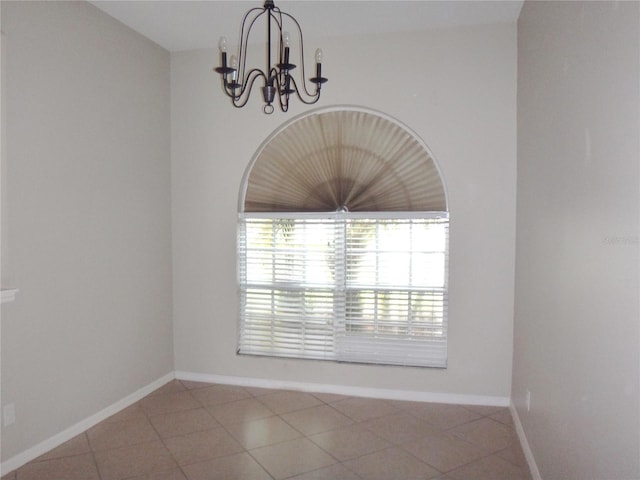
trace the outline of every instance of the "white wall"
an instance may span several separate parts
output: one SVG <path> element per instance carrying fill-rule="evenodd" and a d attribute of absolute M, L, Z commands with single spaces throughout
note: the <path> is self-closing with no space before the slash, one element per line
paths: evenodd
<path fill-rule="evenodd" d="M 639 274 L 640 166 L 640 4 L 636 2 L 525 2 L 518 25 L 518 169 L 517 254 L 513 398 L 541 475 L 546 480 L 627 480 L 640 478 L 640 293 Z M 527 388 L 531 393 L 531 411 L 527 411 L 524 400 Z"/>
<path fill-rule="evenodd" d="M 325 56 L 323 72 L 329 79 L 319 105 L 355 104 L 383 111 L 415 130 L 432 150 L 441 168 L 448 191 L 451 217 L 449 323 L 449 368 L 445 370 L 368 366 L 236 356 L 236 220 L 238 193 L 243 172 L 259 145 L 281 124 L 303 110 L 298 102 L 287 114 L 262 115 L 259 90 L 246 108 L 237 111 L 222 94 L 218 76 L 210 70 L 219 63 L 217 50 L 203 50 L 171 54 L 172 181 L 175 367 L 178 371 L 316 383 L 488 397 L 504 402 L 510 396 L 511 380 L 515 226 L 516 151 L 516 29 L 514 24 L 450 29 L 422 33 L 304 40 L 309 52 L 322 45 Z"/>
<path fill-rule="evenodd" d="M 4 460 L 34 446 L 172 371 L 171 284 L 169 54 L 85 2 L 2 2 L 3 68 L 3 211 L 2 283 L 21 289 L 16 301 L 2 306 L 2 402 L 15 404 L 17 423 L 2 429 L 2 456 Z"/>

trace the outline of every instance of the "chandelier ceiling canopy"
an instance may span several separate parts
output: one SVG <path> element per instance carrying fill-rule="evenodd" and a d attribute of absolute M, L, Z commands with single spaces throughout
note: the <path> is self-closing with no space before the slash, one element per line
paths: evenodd
<path fill-rule="evenodd" d="M 234 106 L 240 108 L 247 104 L 254 84 L 257 79 L 262 79 L 262 95 L 264 103 L 263 112 L 269 114 L 274 112 L 274 102 L 284 112 L 288 111 L 290 97 L 294 96 L 306 104 L 314 104 L 319 100 L 322 85 L 327 82 L 327 78 L 322 77 L 322 49 L 317 49 L 315 53 L 315 76 L 309 78 L 310 86 L 306 84 L 303 39 L 301 27 L 295 18 L 276 7 L 273 0 L 266 0 L 262 8 L 252 8 L 245 15 L 242 21 L 239 47 L 236 55 L 227 56 L 227 38 L 222 36 L 219 43 L 221 66 L 213 69 L 221 75 L 223 89 L 226 95 L 230 97 Z M 261 16 L 266 20 L 266 66 L 265 70 L 247 65 L 247 49 L 252 29 Z M 296 71 L 297 65 L 293 61 L 299 61 L 299 67 Z"/>

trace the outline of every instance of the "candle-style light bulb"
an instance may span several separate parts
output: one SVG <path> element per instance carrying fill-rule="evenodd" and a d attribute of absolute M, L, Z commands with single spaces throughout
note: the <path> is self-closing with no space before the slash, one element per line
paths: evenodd
<path fill-rule="evenodd" d="M 317 64 L 321 64 L 323 59 L 323 53 L 322 49 L 318 48 L 315 52 L 315 60 Z"/>
<path fill-rule="evenodd" d="M 220 52 L 227 52 L 227 39 L 225 36 L 221 36 L 218 44 Z"/>

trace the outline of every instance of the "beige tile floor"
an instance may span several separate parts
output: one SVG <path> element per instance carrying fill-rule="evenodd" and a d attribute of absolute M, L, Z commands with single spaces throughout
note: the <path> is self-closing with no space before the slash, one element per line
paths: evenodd
<path fill-rule="evenodd" d="M 2 480 L 261 480 L 285 479 L 306 480 L 530 480 L 529 472 L 515 433 L 509 411 L 503 408 L 392 401 L 190 382 L 175 380 L 135 404 L 15 471 L 3 476 Z"/>

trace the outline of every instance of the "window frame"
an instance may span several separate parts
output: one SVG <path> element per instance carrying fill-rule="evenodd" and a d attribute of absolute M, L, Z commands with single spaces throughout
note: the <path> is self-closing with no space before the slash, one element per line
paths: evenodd
<path fill-rule="evenodd" d="M 380 212 L 244 212 L 238 213 L 238 287 L 239 291 L 238 354 L 275 356 L 273 357 L 304 358 L 342 362 L 443 368 L 447 367 L 448 321 L 449 215 L 447 211 L 433 212 L 406 212 L 384 211 Z M 398 354 L 380 358 L 376 360 L 362 354 L 362 349 L 387 348 L 391 341 L 364 334 L 357 336 L 347 334 L 344 325 L 348 323 L 344 309 L 346 304 L 347 288 L 343 293 L 346 298 L 342 301 L 334 299 L 334 304 L 340 312 L 334 312 L 333 325 L 328 329 L 333 331 L 334 354 L 305 354 L 295 355 L 290 352 L 283 354 L 265 351 L 254 351 L 250 348 L 243 348 L 243 333 L 245 329 L 246 290 L 243 291 L 243 276 L 246 272 L 247 252 L 246 242 L 242 239 L 244 222 L 248 219 L 270 219 L 314 220 L 332 222 L 364 219 L 387 220 L 429 220 L 436 219 L 443 220 L 445 236 L 444 243 L 444 257 L 442 295 L 442 337 L 438 339 L 433 338 L 426 340 L 420 338 L 396 336 Z M 414 292 L 409 287 L 399 286 L 398 291 Z M 346 253 L 341 262 L 342 268 L 347 270 Z M 381 291 L 385 289 L 378 286 L 368 290 Z M 301 286 L 300 290 L 307 292 L 309 288 Z"/>

